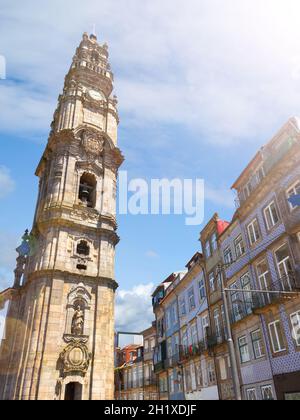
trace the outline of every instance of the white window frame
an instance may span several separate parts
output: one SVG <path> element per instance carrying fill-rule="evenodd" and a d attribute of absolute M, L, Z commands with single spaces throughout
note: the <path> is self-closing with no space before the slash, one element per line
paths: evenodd
<path fill-rule="evenodd" d="M 245 254 L 245 247 L 244 240 L 242 234 L 240 234 L 234 241 L 235 252 L 237 259 L 241 257 Z M 238 249 L 239 251 L 239 252 L 237 251 Z"/>
<path fill-rule="evenodd" d="M 227 247 L 226 247 L 223 253 L 224 257 L 224 263 L 227 265 L 231 265 L 233 262 L 233 257 L 232 250 L 230 246 L 229 246 Z"/>
<path fill-rule="evenodd" d="M 190 312 L 194 310 L 196 308 L 195 293 L 194 286 L 192 286 L 188 291 L 188 296 L 189 310 Z"/>
<path fill-rule="evenodd" d="M 249 342 L 248 344 L 247 336 L 241 336 L 243 337 L 239 337 L 238 342 L 240 358 L 242 364 L 243 364 L 247 363 L 251 361 L 251 358 L 249 348 Z M 243 360 L 242 348 L 247 350 L 248 351 L 243 354 L 248 354 L 248 358 L 247 360 Z M 244 340 L 244 344 L 242 345 L 241 346 L 241 341 Z"/>
<path fill-rule="evenodd" d="M 211 249 L 211 247 L 210 240 L 207 240 L 205 244 L 205 252 L 206 258 L 210 258 L 212 254 Z"/>
<path fill-rule="evenodd" d="M 271 283 L 272 282 L 271 275 L 267 259 L 263 259 L 265 260 L 261 260 L 256 266 L 256 269 L 259 287 L 260 287 L 260 290 L 265 291 L 270 289 Z M 265 303 L 271 303 L 271 295 L 269 294 L 263 294 L 262 297 Z M 267 270 L 263 272 L 260 272 L 259 267 L 263 265 L 264 264 L 265 264 L 267 268 Z M 268 275 L 269 277 L 269 282 L 268 279 Z"/>
<path fill-rule="evenodd" d="M 209 275 L 209 282 L 210 290 L 211 292 L 215 292 L 216 291 L 215 276 L 215 274 L 213 270 Z M 212 279 L 213 277 L 213 281 L 212 283 Z"/>
<path fill-rule="evenodd" d="M 300 347 L 300 310 L 296 312 L 295 312 L 290 315 L 290 317 L 292 328 L 292 336 L 295 342 L 297 347 Z M 293 320 L 294 316 L 295 317 L 297 317 L 297 325 Z"/>
<path fill-rule="evenodd" d="M 249 241 L 251 245 L 252 246 L 260 240 L 261 236 L 260 228 L 259 223 L 257 218 L 254 218 L 251 223 L 248 224 L 247 228 Z M 257 225 L 259 234 L 258 235 L 260 236 L 257 236 L 254 226 L 256 222 Z M 252 237 L 253 235 L 253 239 Z"/>
<path fill-rule="evenodd" d="M 280 219 L 278 211 L 277 206 L 274 200 L 264 209 L 264 217 L 266 225 L 268 230 L 270 230 L 274 227 L 279 223 Z M 276 213 L 276 215 L 278 220 L 275 223 L 273 211 L 272 212 L 272 207 L 273 205 Z M 269 219 L 268 217 L 269 214 Z M 270 224 L 271 221 L 271 226 Z"/>
<path fill-rule="evenodd" d="M 179 301 L 180 313 L 181 316 L 186 316 L 187 313 L 186 308 L 186 300 L 184 295 L 183 297 L 181 297 Z"/>
<path fill-rule="evenodd" d="M 216 233 L 214 233 L 211 237 L 211 248 L 213 254 L 218 248 L 218 238 Z"/>
<path fill-rule="evenodd" d="M 220 316 L 220 312 L 218 308 L 216 308 L 213 313 L 214 320 L 215 332 L 217 337 L 220 338 L 221 338 L 222 334 L 221 329 L 222 329 Z"/>
<path fill-rule="evenodd" d="M 199 296 L 200 302 L 206 298 L 206 294 L 205 281 L 203 277 L 202 279 L 200 279 L 198 283 L 199 291 Z"/>
<path fill-rule="evenodd" d="M 298 180 L 287 189 L 286 193 L 287 199 L 288 199 L 295 195 L 299 195 L 297 193 L 296 187 L 299 185 L 300 185 L 300 181 Z M 290 201 L 288 201 L 289 207 L 291 212 L 298 208 L 300 206 L 293 206 L 291 202 L 290 204 Z"/>
<path fill-rule="evenodd" d="M 207 329 L 208 329 L 210 325 L 209 321 L 209 317 L 210 316 L 206 315 L 204 316 L 203 316 L 201 320 L 203 335 L 204 340 L 206 341 L 207 339 Z"/>
<path fill-rule="evenodd" d="M 254 356 L 256 360 L 263 358 L 265 355 L 265 349 L 264 345 L 262 332 L 261 329 L 257 329 L 257 330 L 251 332 L 251 337 L 252 345 Z M 260 338 L 259 340 L 255 340 L 253 339 L 253 335 L 257 333 L 260 333 Z M 255 347 L 254 343 L 260 343 L 259 346 L 259 348 L 257 347 Z M 259 349 L 259 354 L 257 356 L 257 351 L 255 351 Z"/>
<path fill-rule="evenodd" d="M 252 389 L 248 389 L 246 390 L 247 396 L 247 400 L 250 401 L 256 401 L 257 399 L 257 393 L 256 388 L 250 388 Z M 251 394 L 251 393 L 255 395 L 255 399 L 251 398 L 249 398 Z"/>
<path fill-rule="evenodd" d="M 283 243 L 280 247 L 276 249 L 274 254 L 278 272 L 279 278 L 282 284 L 283 290 L 286 290 L 284 282 L 284 278 L 282 278 L 281 272 L 281 268 L 283 265 L 284 273 L 285 278 L 286 276 L 287 281 L 287 285 L 290 291 L 292 288 L 290 281 L 288 269 L 287 264 L 287 260 L 292 268 L 292 261 L 289 247 L 288 243 Z M 277 257 L 277 253 L 284 247 L 286 247 L 288 252 L 288 255 L 283 259 L 279 261 Z"/>
<path fill-rule="evenodd" d="M 266 390 L 271 391 L 272 396 L 272 400 L 274 400 L 274 394 L 272 385 L 265 385 L 267 386 L 263 386 L 261 387 L 262 397 L 263 400 L 267 400 L 264 397 L 264 393 Z"/>
<path fill-rule="evenodd" d="M 269 333 L 271 341 L 273 353 L 276 354 L 277 354 L 287 350 L 285 346 L 282 348 L 279 346 L 281 345 L 278 332 L 278 325 L 280 329 L 281 327 L 281 323 L 280 319 L 275 321 L 268 324 Z M 273 335 L 271 330 L 271 326 L 275 326 L 274 330 L 278 346 L 278 350 L 275 350 L 275 344 L 273 340 Z"/>

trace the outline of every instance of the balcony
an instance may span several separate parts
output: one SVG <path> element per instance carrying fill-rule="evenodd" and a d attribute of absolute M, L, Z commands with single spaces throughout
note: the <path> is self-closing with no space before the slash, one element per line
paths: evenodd
<path fill-rule="evenodd" d="M 165 367 L 166 369 L 171 368 L 177 366 L 180 359 L 180 357 L 179 353 L 175 355 L 173 355 L 173 356 L 166 359 L 165 362 Z"/>
<path fill-rule="evenodd" d="M 157 374 L 161 372 L 165 369 L 165 366 L 164 361 L 161 361 L 154 364 L 154 370 L 155 374 Z"/>
<path fill-rule="evenodd" d="M 291 292 L 300 292 L 300 281 L 294 274 L 280 278 L 277 282 L 273 282 L 269 287 L 261 291 L 267 293 L 251 292 L 245 291 L 244 293 L 240 291 L 239 295 L 244 295 L 241 299 L 235 300 L 232 306 L 230 313 L 231 323 L 235 323 L 239 322 L 247 317 L 258 313 L 262 310 L 270 305 L 279 304 L 296 296 Z M 279 293 L 272 293 L 277 292 Z"/>
<path fill-rule="evenodd" d="M 157 379 L 155 375 L 154 375 L 149 378 L 145 378 L 144 383 L 145 386 L 156 386 L 157 384 Z"/>
<path fill-rule="evenodd" d="M 207 334 L 207 346 L 209 351 L 210 351 L 219 345 L 220 345 L 226 342 L 226 334 L 224 330 L 217 331 L 213 330 L 210 330 Z"/>
<path fill-rule="evenodd" d="M 294 275 L 292 275 L 283 277 L 276 282 L 273 283 L 264 291 L 277 292 L 279 293 L 254 293 L 252 304 L 252 308 L 254 313 L 259 313 L 267 307 L 271 305 L 284 303 L 285 301 L 290 300 L 298 296 L 293 293 L 298 292 L 300 297 L 300 279 Z"/>
<path fill-rule="evenodd" d="M 206 342 L 202 341 L 194 345 L 188 346 L 182 346 L 184 345 L 179 346 L 179 362 L 183 362 L 187 360 L 193 359 L 195 357 L 203 354 L 207 349 L 207 347 Z"/>

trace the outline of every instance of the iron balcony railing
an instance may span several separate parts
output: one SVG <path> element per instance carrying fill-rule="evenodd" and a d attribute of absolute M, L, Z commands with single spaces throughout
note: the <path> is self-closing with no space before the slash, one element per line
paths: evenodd
<path fill-rule="evenodd" d="M 209 330 L 207 334 L 207 345 L 209 350 L 212 350 L 213 348 L 226 342 L 226 332 L 224 328 L 220 327 L 219 329 L 209 329 Z"/>
<path fill-rule="evenodd" d="M 264 289 L 261 289 L 262 292 L 256 291 L 234 292 L 233 288 L 233 293 L 238 293 L 239 299 L 231 302 L 230 318 L 232 323 L 236 323 L 253 314 L 257 309 L 261 309 L 269 305 L 280 303 L 282 300 L 290 297 L 289 292 L 300 292 L 300 279 L 294 274 L 285 276 L 274 282 Z"/>
<path fill-rule="evenodd" d="M 165 368 L 171 368 L 177 366 L 180 360 L 180 354 L 179 352 L 165 359 L 164 365 L 165 363 Z"/>
<path fill-rule="evenodd" d="M 161 361 L 154 363 L 154 372 L 157 373 L 158 373 L 164 370 L 165 368 L 164 361 Z"/>

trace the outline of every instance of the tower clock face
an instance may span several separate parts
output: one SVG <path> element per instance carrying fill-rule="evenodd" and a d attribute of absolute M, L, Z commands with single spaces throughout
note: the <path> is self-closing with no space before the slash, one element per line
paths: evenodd
<path fill-rule="evenodd" d="M 89 89 L 88 94 L 90 97 L 92 99 L 96 101 L 104 100 L 104 98 L 102 94 L 98 91 L 94 90 L 90 90 Z"/>

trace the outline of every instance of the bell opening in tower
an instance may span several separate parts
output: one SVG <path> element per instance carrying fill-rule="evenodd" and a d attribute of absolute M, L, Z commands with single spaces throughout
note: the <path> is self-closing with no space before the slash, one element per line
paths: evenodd
<path fill-rule="evenodd" d="M 79 199 L 83 205 L 90 208 L 94 208 L 96 203 L 96 188 L 97 182 L 94 176 L 90 174 L 86 173 L 85 173 L 81 176 L 80 180 L 79 193 Z"/>

